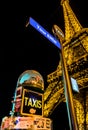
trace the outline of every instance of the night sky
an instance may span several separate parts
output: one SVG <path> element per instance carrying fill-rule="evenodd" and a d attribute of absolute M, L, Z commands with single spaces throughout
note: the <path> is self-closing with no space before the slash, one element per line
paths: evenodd
<path fill-rule="evenodd" d="M 5 1 L 0 5 L 2 6 L 1 13 L 1 23 L 0 36 L 1 34 L 0 43 L 0 73 L 0 105 L 0 121 L 5 116 L 9 115 L 9 111 L 11 110 L 11 101 L 14 94 L 15 89 L 18 78 L 22 72 L 23 73 L 26 70 L 30 70 L 32 69 L 37 71 L 43 76 L 45 85 L 45 89 L 47 86 L 47 75 L 52 72 L 56 70 L 59 63 L 59 49 L 54 45 L 38 32 L 30 25 L 26 28 L 25 26 L 27 21 L 28 21 L 29 17 L 32 17 L 34 19 L 51 34 L 53 35 L 52 32 L 52 26 L 55 24 L 59 26 L 63 31 L 64 33 L 64 22 L 62 6 L 60 4 L 60 0 L 46 0 L 42 1 L 28 0 L 24 2 L 22 1 L 18 2 L 18 1 Z M 87 12 L 88 14 L 87 0 L 83 1 L 75 0 L 68 0 L 70 1 L 70 5 L 77 17 L 82 26 L 86 28 L 88 27 L 88 19 Z M 62 109 L 66 111 L 65 107 Z M 62 129 L 63 130 L 65 129 L 61 127 Z M 59 108 L 60 112 L 61 108 Z"/>

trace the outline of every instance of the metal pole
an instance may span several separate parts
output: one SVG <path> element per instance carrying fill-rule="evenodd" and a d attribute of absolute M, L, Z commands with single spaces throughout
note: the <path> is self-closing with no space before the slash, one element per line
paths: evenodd
<path fill-rule="evenodd" d="M 60 56 L 62 63 L 62 72 L 63 76 L 64 80 L 63 78 L 64 84 L 64 90 L 66 101 L 68 116 L 69 120 L 69 124 L 70 130 L 78 130 L 77 121 L 75 113 L 74 105 L 73 100 L 72 87 L 71 80 L 69 76 L 66 63 L 64 55 L 64 51 L 62 43 L 64 40 L 64 34 L 60 28 L 56 25 L 54 25 L 52 29 L 52 31 L 55 36 L 56 38 L 57 36 L 57 38 L 60 42 L 61 47 L 60 52 L 61 50 Z"/>
<path fill-rule="evenodd" d="M 73 100 L 72 87 L 71 81 L 69 76 L 67 68 L 66 63 L 64 56 L 64 52 L 62 44 L 61 47 L 61 54 L 62 64 L 62 68 L 64 80 L 64 88 L 66 101 L 68 114 L 69 122 L 69 124 L 70 130 L 78 130 L 77 121 L 75 113 Z"/>

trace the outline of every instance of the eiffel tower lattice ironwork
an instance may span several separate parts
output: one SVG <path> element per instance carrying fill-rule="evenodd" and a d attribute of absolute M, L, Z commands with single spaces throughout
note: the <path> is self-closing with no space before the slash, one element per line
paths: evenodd
<path fill-rule="evenodd" d="M 87 130 L 88 128 L 88 28 L 83 28 L 79 22 L 76 16 L 71 8 L 69 4 L 69 0 L 61 0 L 61 4 L 63 8 L 64 19 L 65 27 L 65 33 L 64 35 L 62 31 L 58 26 L 54 26 L 56 27 L 56 31 L 58 31 L 58 33 L 57 37 L 62 43 L 64 50 L 64 55 L 66 60 L 66 64 L 68 69 L 69 76 L 75 78 L 77 81 L 79 88 L 80 93 L 74 93 L 73 91 L 74 101 L 75 111 L 77 119 L 79 130 Z M 47 75 L 47 80 L 48 84 L 49 84 L 44 93 L 44 116 L 46 116 L 46 117 L 52 114 L 55 109 L 61 102 L 65 101 L 64 91 L 62 77 L 62 67 L 61 62 L 60 60 L 58 67 L 57 65 L 57 69 L 53 72 L 51 74 Z M 64 36 L 64 38 L 60 35 L 63 34 Z"/>

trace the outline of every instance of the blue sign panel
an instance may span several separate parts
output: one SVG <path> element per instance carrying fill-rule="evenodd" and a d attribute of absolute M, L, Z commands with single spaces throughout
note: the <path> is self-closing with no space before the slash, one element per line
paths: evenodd
<path fill-rule="evenodd" d="M 59 41 L 48 32 L 40 25 L 32 18 L 30 16 L 29 20 L 29 24 L 32 26 L 43 35 L 56 46 L 60 49 L 61 49 L 61 46 Z"/>
<path fill-rule="evenodd" d="M 79 92 L 79 89 L 76 79 L 75 79 L 71 77 L 72 88 L 75 92 Z"/>

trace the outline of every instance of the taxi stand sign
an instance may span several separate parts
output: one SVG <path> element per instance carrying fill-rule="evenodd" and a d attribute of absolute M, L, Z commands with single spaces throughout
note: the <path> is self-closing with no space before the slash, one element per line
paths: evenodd
<path fill-rule="evenodd" d="M 33 115 L 31 116 L 36 115 L 43 116 L 43 94 L 41 94 L 37 92 L 31 91 L 33 90 L 23 89 L 22 101 L 21 108 L 21 115 L 25 116 L 24 115 L 26 116 Z"/>
<path fill-rule="evenodd" d="M 61 46 L 58 40 L 54 37 L 48 32 L 38 23 L 32 18 L 30 16 L 29 20 L 29 24 L 32 26 L 38 31 L 45 37 L 50 41 L 61 50 Z"/>

